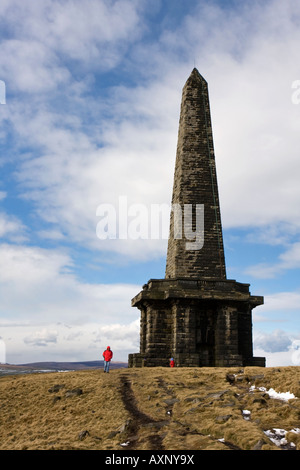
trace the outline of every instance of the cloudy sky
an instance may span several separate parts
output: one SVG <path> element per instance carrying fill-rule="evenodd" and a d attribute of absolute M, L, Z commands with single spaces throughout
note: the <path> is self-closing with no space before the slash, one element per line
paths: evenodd
<path fill-rule="evenodd" d="M 267 356 L 267 366 L 300 364 L 300 170 L 299 147 L 300 125 L 300 4 L 291 0 L 227 0 L 1 0 L 0 98 L 0 354 L 10 363 L 62 360 L 73 361 L 98 359 L 109 343 L 117 360 L 127 361 L 127 353 L 139 351 L 139 311 L 131 307 L 130 301 L 148 279 L 164 277 L 167 241 L 164 237 L 138 236 L 137 208 L 144 207 L 149 218 L 154 204 L 170 205 L 182 87 L 195 65 L 208 82 L 213 126 L 228 278 L 251 284 L 252 294 L 265 296 L 265 304 L 253 311 L 254 354 Z M 134 233 L 129 237 L 101 238 L 101 222 L 104 208 L 114 208 L 118 228 L 120 212 L 124 215 L 124 202 L 127 206 L 127 222 Z"/>

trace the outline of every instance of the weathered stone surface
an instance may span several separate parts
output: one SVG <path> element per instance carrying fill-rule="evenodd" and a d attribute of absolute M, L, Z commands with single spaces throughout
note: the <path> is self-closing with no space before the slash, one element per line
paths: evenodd
<path fill-rule="evenodd" d="M 252 309 L 263 303 L 263 297 L 250 295 L 249 285 L 226 279 L 226 271 L 219 200 L 207 83 L 195 68 L 183 88 L 172 201 L 173 207 L 183 208 L 179 214 L 184 215 L 184 209 L 186 205 L 193 207 L 194 213 L 190 226 L 184 227 L 185 217 L 181 219 L 182 237 L 177 237 L 175 210 L 171 210 L 170 228 L 165 279 L 150 279 L 143 287 L 142 291 L 132 299 L 132 306 L 138 307 L 141 312 L 140 335 L 140 353 L 129 355 L 129 367 L 160 366 L 168 366 L 170 357 L 174 357 L 176 366 L 244 366 L 248 365 L 265 366 L 264 358 L 253 358 L 252 341 Z M 185 232 L 186 227 L 196 235 L 197 221 L 195 216 L 197 205 L 204 205 L 204 244 L 197 250 Z"/>
<path fill-rule="evenodd" d="M 214 150 L 207 81 L 194 69 L 183 88 L 174 179 L 172 205 L 179 204 L 184 214 L 184 205 L 188 204 L 192 205 L 195 212 L 196 205 L 204 204 L 204 246 L 200 249 L 186 250 L 186 244 L 192 241 L 186 235 L 185 226 L 181 238 L 177 239 L 174 236 L 174 209 L 171 213 L 170 230 L 166 268 L 166 278 L 186 277 L 190 279 L 206 278 L 225 279 L 226 275 L 221 220 Z M 196 220 L 193 220 L 193 232 L 196 228 Z"/>
<path fill-rule="evenodd" d="M 230 419 L 232 415 L 230 414 L 227 415 L 217 416 L 215 419 L 216 422 L 220 423 L 224 423 Z"/>
<path fill-rule="evenodd" d="M 62 397 L 55 395 L 53 398 L 52 403 L 53 401 L 53 405 L 54 404 L 62 399 L 60 398 Z"/>
<path fill-rule="evenodd" d="M 120 433 L 126 432 L 129 429 L 132 424 L 132 419 L 128 419 L 125 421 L 126 422 L 122 424 L 118 430 L 119 434 Z"/>
<path fill-rule="evenodd" d="M 81 440 L 81 441 L 85 439 L 88 435 L 89 437 L 89 432 L 88 430 L 85 430 L 81 431 L 78 435 L 79 440 Z"/>
<path fill-rule="evenodd" d="M 58 392 L 66 386 L 63 384 L 56 384 L 54 385 L 48 389 L 48 392 L 51 393 L 56 393 Z"/>
<path fill-rule="evenodd" d="M 71 397 L 78 396 L 82 395 L 83 392 L 81 388 L 74 388 L 76 389 L 68 390 L 66 391 L 65 396 L 66 397 Z"/>
<path fill-rule="evenodd" d="M 166 403 L 168 405 L 172 405 L 180 401 L 178 400 L 180 399 L 174 398 L 168 398 L 170 399 L 165 399 L 163 400 L 165 404 Z"/>

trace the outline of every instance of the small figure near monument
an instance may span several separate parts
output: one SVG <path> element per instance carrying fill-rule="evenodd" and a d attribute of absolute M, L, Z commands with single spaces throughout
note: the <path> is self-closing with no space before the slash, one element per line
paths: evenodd
<path fill-rule="evenodd" d="M 109 370 L 110 362 L 113 356 L 113 352 L 111 351 L 110 346 L 107 346 L 107 348 L 103 353 L 102 355 L 104 359 L 104 373 L 109 373 Z"/>
<path fill-rule="evenodd" d="M 171 358 L 170 361 L 170 366 L 171 368 L 175 367 L 175 362 L 173 358 Z"/>

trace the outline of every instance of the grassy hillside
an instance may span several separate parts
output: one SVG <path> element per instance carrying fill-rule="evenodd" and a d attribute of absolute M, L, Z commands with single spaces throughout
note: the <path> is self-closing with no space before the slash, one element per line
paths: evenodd
<path fill-rule="evenodd" d="M 243 370 L 236 368 L 173 368 L 115 369 L 106 374 L 101 370 L 8 376 L 0 377 L 0 449 L 94 449 L 119 450 L 123 449 L 156 450 L 192 450 L 196 449 L 219 450 L 259 450 L 300 449 L 300 367 L 263 368 L 247 367 Z M 280 392 L 289 392 L 299 398 L 286 399 L 292 395 L 282 396 L 285 400 L 273 398 L 270 389 Z M 281 441 L 281 447 L 274 444 Z"/>

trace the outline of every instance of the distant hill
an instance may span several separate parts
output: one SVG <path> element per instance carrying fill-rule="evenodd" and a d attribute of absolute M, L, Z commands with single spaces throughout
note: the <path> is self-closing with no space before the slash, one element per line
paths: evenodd
<path fill-rule="evenodd" d="M 96 361 L 91 361 L 69 362 L 39 362 L 27 364 L 20 364 L 23 366 L 41 369 L 56 370 L 74 370 L 93 369 L 102 368 L 104 364 L 104 361 L 94 360 Z M 127 363 L 121 362 L 111 361 L 110 368 L 127 368 Z"/>
<path fill-rule="evenodd" d="M 21 364 L 0 364 L 0 375 L 16 374 L 28 373 L 32 372 L 55 371 L 88 370 L 95 369 L 99 369 L 103 368 L 104 361 L 97 360 L 95 361 L 64 362 L 40 362 Z M 110 367 L 112 369 L 127 368 L 128 364 L 126 362 L 122 362 L 112 361 Z"/>

